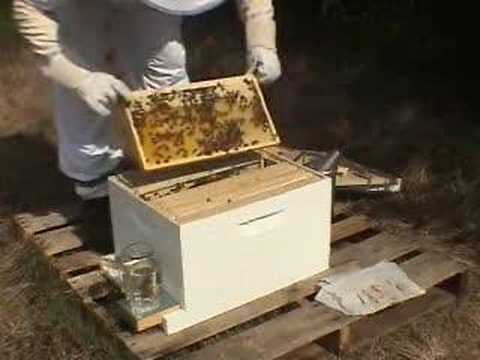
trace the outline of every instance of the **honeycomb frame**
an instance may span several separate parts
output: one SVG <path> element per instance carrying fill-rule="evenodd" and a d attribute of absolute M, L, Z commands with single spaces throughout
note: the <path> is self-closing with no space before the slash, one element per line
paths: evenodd
<path fill-rule="evenodd" d="M 250 75 L 240 76 L 192 83 L 188 85 L 157 90 L 145 90 L 132 92 L 123 109 L 124 134 L 125 150 L 128 156 L 133 159 L 141 170 L 156 170 L 245 152 L 279 144 L 280 140 L 267 107 L 260 87 L 255 77 Z"/>

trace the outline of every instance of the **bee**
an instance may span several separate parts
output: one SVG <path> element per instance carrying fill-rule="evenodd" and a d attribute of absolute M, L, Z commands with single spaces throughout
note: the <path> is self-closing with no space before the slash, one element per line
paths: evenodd
<path fill-rule="evenodd" d="M 186 157 L 188 156 L 188 152 L 185 148 L 181 148 L 177 150 L 176 153 L 177 156 L 181 156 L 185 158 Z"/>

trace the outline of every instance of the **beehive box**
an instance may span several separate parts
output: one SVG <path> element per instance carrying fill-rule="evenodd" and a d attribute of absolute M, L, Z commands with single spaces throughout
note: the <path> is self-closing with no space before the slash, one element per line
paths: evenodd
<path fill-rule="evenodd" d="M 127 154 L 143 170 L 151 170 L 174 166 L 246 151 L 272 145 L 279 144 L 279 139 L 257 81 L 252 75 L 193 83 L 185 86 L 164 89 L 132 92 L 123 110 L 123 133 L 124 147 Z"/>
<path fill-rule="evenodd" d="M 154 247 L 161 275 L 162 286 L 182 308 L 163 316 L 163 327 L 170 335 L 326 270 L 329 266 L 331 205 L 331 183 L 329 179 L 288 162 L 279 162 L 261 157 L 255 152 L 240 159 L 225 159 L 210 164 L 203 169 L 178 173 L 178 169 L 149 173 L 129 173 L 110 178 L 110 198 L 115 250 L 118 256 L 131 242 L 140 241 L 150 243 Z"/>

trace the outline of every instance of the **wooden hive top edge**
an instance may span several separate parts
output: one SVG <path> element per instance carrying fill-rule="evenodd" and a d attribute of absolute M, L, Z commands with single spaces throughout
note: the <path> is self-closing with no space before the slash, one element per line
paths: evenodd
<path fill-rule="evenodd" d="M 262 200 L 324 179 L 293 165 L 285 163 L 281 163 L 264 168 L 251 169 L 235 176 L 205 184 L 164 197 L 152 200 L 150 206 L 170 215 L 176 222 L 181 224 L 190 222 L 243 206 L 253 202 Z"/>

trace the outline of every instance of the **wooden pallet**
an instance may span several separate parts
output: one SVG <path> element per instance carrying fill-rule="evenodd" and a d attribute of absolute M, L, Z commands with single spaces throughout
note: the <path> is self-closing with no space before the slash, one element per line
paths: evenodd
<path fill-rule="evenodd" d="M 36 245 L 51 266 L 52 272 L 72 289 L 91 319 L 107 338 L 121 346 L 126 358 L 141 359 L 156 359 L 173 354 L 180 354 L 182 358 L 189 359 L 321 359 L 320 345 L 337 354 L 353 350 L 376 336 L 382 335 L 425 313 L 437 310 L 455 302 L 463 295 L 466 281 L 466 267 L 445 254 L 429 250 L 427 244 L 418 240 L 413 236 L 403 237 L 376 231 L 366 216 L 348 214 L 343 204 L 337 204 L 333 223 L 331 268 L 328 274 L 371 266 L 383 260 L 396 261 L 414 281 L 427 290 L 427 294 L 368 317 L 353 317 L 344 315 L 311 301 L 312 295 L 316 294 L 318 281 L 326 274 L 320 274 L 176 334 L 166 336 L 159 328 L 136 334 L 129 333 L 119 322 L 110 309 L 115 298 L 112 287 L 99 271 L 100 255 L 84 247 L 84 227 L 77 208 L 73 206 L 37 214 L 18 214 L 14 219 L 20 239 L 29 241 Z M 191 346 L 211 337 L 215 339 L 200 346 Z"/>

